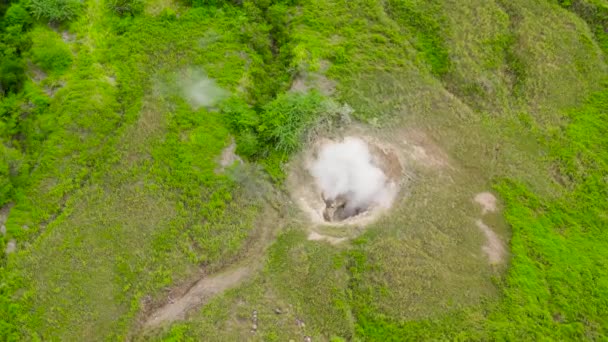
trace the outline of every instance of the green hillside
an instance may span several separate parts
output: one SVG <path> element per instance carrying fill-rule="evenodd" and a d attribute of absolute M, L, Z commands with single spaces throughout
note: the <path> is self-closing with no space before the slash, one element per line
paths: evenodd
<path fill-rule="evenodd" d="M 7 0 L 0 9 L 0 341 L 86 341 L 109 340 L 216 341 L 608 340 L 608 3 L 604 0 L 470 0 Z M 318 224 L 311 220 L 298 203 L 301 178 L 310 151 L 325 140 L 358 135 L 396 159 L 400 187 L 390 209 L 371 221 L 349 225 Z M 496 209 L 479 199 L 496 198 Z"/>

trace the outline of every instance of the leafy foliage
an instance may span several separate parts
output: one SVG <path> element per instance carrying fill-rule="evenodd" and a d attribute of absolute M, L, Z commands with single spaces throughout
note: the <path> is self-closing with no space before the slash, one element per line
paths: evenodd
<path fill-rule="evenodd" d="M 128 15 L 135 15 L 139 14 L 143 11 L 144 7 L 144 2 L 141 0 L 107 0 L 106 5 L 109 10 L 120 16 Z"/>
<path fill-rule="evenodd" d="M 72 61 L 72 54 L 69 48 L 55 32 L 46 30 L 34 30 L 32 33 L 32 47 L 30 52 L 32 56 L 32 60 L 46 72 L 55 72 L 59 73 L 65 71 L 70 65 Z"/>
<path fill-rule="evenodd" d="M 225 104 L 223 110 L 232 129 L 238 134 L 237 139 L 240 152 L 249 157 L 262 157 L 274 152 L 284 155 L 289 155 L 298 149 L 305 138 L 308 130 L 319 120 L 323 108 L 323 98 L 317 93 L 303 94 L 289 93 L 280 96 L 265 105 L 258 113 L 243 102 L 233 99 Z"/>
<path fill-rule="evenodd" d="M 37 19 L 43 18 L 53 22 L 62 22 L 75 19 L 82 11 L 82 2 L 79 0 L 31 0 L 30 5 L 30 10 L 33 16 Z"/>
<path fill-rule="evenodd" d="M 9 55 L 10 56 L 3 56 L 0 62 L 0 93 L 15 92 L 21 89 L 22 85 L 25 80 L 25 67 L 24 62 L 13 56 Z"/>
<path fill-rule="evenodd" d="M 4 26 L 6 27 L 17 26 L 21 28 L 25 28 L 32 24 L 32 18 L 28 12 L 23 6 L 18 3 L 14 3 L 8 8 L 4 15 Z"/>

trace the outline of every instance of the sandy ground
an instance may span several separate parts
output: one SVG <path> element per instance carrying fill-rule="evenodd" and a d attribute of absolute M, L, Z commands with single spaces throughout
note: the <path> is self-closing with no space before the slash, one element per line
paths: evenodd
<path fill-rule="evenodd" d="M 308 238 L 309 241 L 326 241 L 333 245 L 336 245 L 347 240 L 347 238 L 343 237 L 339 238 L 326 235 L 320 234 L 314 231 L 313 231 L 309 233 Z"/>
<path fill-rule="evenodd" d="M 497 211 L 497 201 L 496 197 L 492 194 L 488 192 L 482 192 L 478 194 L 474 197 L 474 201 L 480 205 L 481 205 L 482 209 L 482 215 L 486 214 L 487 213 L 492 213 Z"/>
<path fill-rule="evenodd" d="M 482 231 L 486 238 L 486 243 L 482 246 L 482 250 L 487 256 L 490 264 L 503 263 L 506 252 L 504 244 L 499 236 L 487 225 L 479 218 L 476 222 L 477 227 Z M 482 192 L 475 195 L 474 201 L 481 206 L 481 214 L 482 216 L 488 213 L 493 213 L 498 210 L 496 197 L 489 192 Z"/>
<path fill-rule="evenodd" d="M 486 238 L 486 243 L 482 248 L 483 251 L 487 256 L 490 264 L 497 264 L 503 262 L 505 254 L 505 249 L 503 244 L 499 236 L 488 226 L 480 219 L 475 222 L 478 227 L 484 234 Z"/>

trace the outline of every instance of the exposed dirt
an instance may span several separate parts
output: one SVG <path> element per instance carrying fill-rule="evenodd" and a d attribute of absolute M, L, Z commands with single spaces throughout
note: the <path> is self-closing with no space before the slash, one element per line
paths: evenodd
<path fill-rule="evenodd" d="M 483 232 L 486 238 L 486 242 L 482 247 L 483 252 L 487 255 L 490 264 L 497 264 L 503 262 L 506 251 L 505 246 L 500 237 L 487 225 L 479 218 L 476 222 L 477 227 Z M 491 192 L 482 192 L 475 195 L 474 201 L 481 206 L 481 215 L 484 215 L 488 213 L 498 212 L 497 199 Z"/>
<path fill-rule="evenodd" d="M 233 138 L 230 145 L 223 150 L 219 160 L 220 168 L 217 169 L 216 172 L 222 172 L 226 168 L 230 166 L 234 165 L 235 162 L 242 163 L 243 161 L 235 152 L 236 148 L 236 144 Z"/>
<path fill-rule="evenodd" d="M 337 83 L 324 75 L 331 65 L 328 61 L 323 60 L 320 61 L 319 72 L 304 72 L 295 77 L 290 90 L 293 92 L 306 92 L 312 88 L 316 89 L 323 95 L 329 96 L 334 95 Z"/>
<path fill-rule="evenodd" d="M 177 320 L 185 319 L 190 311 L 203 305 L 216 295 L 237 286 L 251 277 L 263 266 L 264 262 L 265 251 L 275 239 L 277 231 L 281 228 L 281 209 L 276 207 L 271 199 L 265 209 L 257 225 L 259 229 L 254 240 L 244 252 L 239 261 L 219 272 L 211 275 L 205 275 L 184 291 L 177 287 L 173 297 L 165 303 L 146 315 L 142 322 L 143 329 L 153 329 Z"/>
<path fill-rule="evenodd" d="M 57 92 L 59 90 L 65 86 L 65 82 L 61 81 L 57 82 L 55 82 L 51 84 L 47 84 L 44 86 L 44 90 L 46 94 L 50 97 L 54 97 L 54 96 Z"/>
<path fill-rule="evenodd" d="M 13 203 L 9 203 L 4 206 L 5 207 L 0 208 L 0 234 L 5 235 L 6 235 L 6 222 L 10 213 L 10 211 L 13 205 Z"/>
<path fill-rule="evenodd" d="M 40 68 L 34 64 L 32 63 L 28 63 L 28 69 L 30 73 L 30 77 L 34 82 L 39 83 L 45 79 L 47 78 L 47 74 Z"/>
<path fill-rule="evenodd" d="M 414 161 L 425 166 L 435 168 L 442 168 L 450 165 L 448 156 L 423 130 L 411 129 L 404 132 L 404 140 L 401 142 L 406 146 L 406 151 L 410 158 Z"/>
<path fill-rule="evenodd" d="M 474 201 L 480 205 L 481 205 L 482 209 L 482 215 L 486 214 L 487 213 L 492 213 L 497 211 L 497 200 L 495 196 L 489 192 L 480 192 L 482 193 L 478 193 L 474 198 Z"/>
<path fill-rule="evenodd" d="M 308 238 L 309 241 L 326 241 L 333 245 L 336 245 L 341 243 L 347 240 L 347 238 L 343 237 L 339 237 L 341 238 L 321 234 L 314 231 L 313 231 L 309 233 Z"/>
<path fill-rule="evenodd" d="M 486 243 L 482 248 L 483 252 L 486 253 L 490 264 L 495 264 L 502 263 L 504 259 L 505 253 L 505 248 L 503 243 L 499 236 L 488 226 L 480 219 L 475 222 L 478 227 L 484 234 L 486 238 Z"/>
<path fill-rule="evenodd" d="M 239 284 L 254 273 L 255 268 L 248 265 L 228 270 L 212 276 L 201 279 L 181 297 L 170 302 L 153 313 L 145 323 L 145 327 L 152 328 L 177 320 L 185 319 L 188 311 L 203 304 L 215 295 L 233 287 Z"/>
<path fill-rule="evenodd" d="M 66 30 L 65 30 L 61 32 L 61 34 L 62 40 L 66 43 L 71 43 L 76 41 L 76 35 Z"/>
<path fill-rule="evenodd" d="M 298 76 L 300 77 L 296 77 L 292 83 L 290 90 L 294 92 L 299 92 L 303 93 L 309 90 L 310 87 L 306 84 L 306 78 L 302 76 Z"/>
<path fill-rule="evenodd" d="M 16 241 L 13 239 L 11 239 L 7 244 L 6 248 L 5 253 L 8 254 L 15 252 L 17 247 L 16 245 Z"/>

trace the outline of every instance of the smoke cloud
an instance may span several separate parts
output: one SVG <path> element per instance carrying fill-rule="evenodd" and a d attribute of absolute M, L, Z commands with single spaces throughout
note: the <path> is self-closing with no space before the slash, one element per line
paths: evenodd
<path fill-rule="evenodd" d="M 195 110 L 203 107 L 207 108 L 212 107 L 229 95 L 229 93 L 223 89 L 219 87 L 213 79 L 207 77 L 205 73 L 200 70 L 193 69 L 191 70 L 187 70 L 181 78 L 181 86 L 182 94 Z"/>
<path fill-rule="evenodd" d="M 389 207 L 396 193 L 383 171 L 372 163 L 372 156 L 365 141 L 352 137 L 347 137 L 341 142 L 336 142 L 325 144 L 320 148 L 317 159 L 311 164 L 310 171 L 315 179 L 317 186 L 322 192 L 325 200 L 334 201 L 338 200 L 345 201 L 344 211 L 346 216 L 351 216 L 374 206 Z"/>

